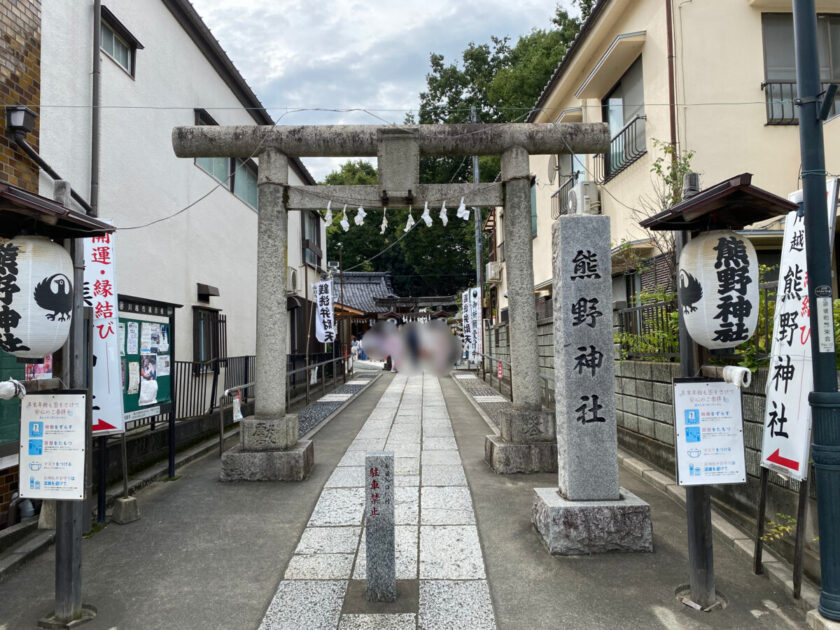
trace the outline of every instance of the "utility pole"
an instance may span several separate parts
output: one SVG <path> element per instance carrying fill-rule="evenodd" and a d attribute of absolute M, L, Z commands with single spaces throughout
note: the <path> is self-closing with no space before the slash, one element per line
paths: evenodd
<path fill-rule="evenodd" d="M 812 412 L 813 457 L 818 501 L 818 521 L 820 540 L 821 577 L 822 582 L 819 611 L 825 618 L 840 622 L 840 530 L 837 525 L 840 520 L 840 395 L 837 391 L 837 376 L 833 328 L 830 245 L 827 234 L 824 140 L 822 125 L 836 92 L 836 86 L 831 86 L 821 99 L 815 0 L 793 0 L 793 11 L 800 142 L 809 299 L 814 391 L 809 396 Z"/>

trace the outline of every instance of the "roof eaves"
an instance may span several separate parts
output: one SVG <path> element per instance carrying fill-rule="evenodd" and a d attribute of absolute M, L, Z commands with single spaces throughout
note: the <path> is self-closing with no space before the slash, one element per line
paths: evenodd
<path fill-rule="evenodd" d="M 536 103 L 526 118 L 526 122 L 533 122 L 539 112 L 547 99 L 551 91 L 564 73 L 578 49 L 586 38 L 603 10 L 612 0 L 599 0 L 595 5 L 587 19 L 583 23 L 579 31 L 563 58 L 558 65 L 548 82 L 544 87 L 538 98 Z"/>
<path fill-rule="evenodd" d="M 263 105 L 242 76 L 189 0 L 161 0 L 165 5 L 239 100 L 258 125 L 275 125 L 275 123 Z M 313 185 L 317 183 L 298 157 L 290 157 L 293 166 L 305 184 Z"/>

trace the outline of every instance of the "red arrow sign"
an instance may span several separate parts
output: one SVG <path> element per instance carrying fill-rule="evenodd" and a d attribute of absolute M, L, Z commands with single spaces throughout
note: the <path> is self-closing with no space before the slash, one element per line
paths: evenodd
<path fill-rule="evenodd" d="M 116 430 L 117 427 L 108 423 L 101 419 L 98 419 L 96 423 L 92 425 L 92 432 L 112 430 Z"/>
<path fill-rule="evenodd" d="M 775 449 L 777 450 L 767 457 L 767 461 L 794 470 L 799 470 L 799 462 L 791 459 L 786 458 L 780 455 L 780 449 Z"/>

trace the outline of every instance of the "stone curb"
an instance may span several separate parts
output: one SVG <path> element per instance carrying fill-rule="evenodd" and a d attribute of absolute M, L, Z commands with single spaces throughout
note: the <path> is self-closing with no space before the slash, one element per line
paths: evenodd
<path fill-rule="evenodd" d="M 366 391 L 371 385 L 379 380 L 382 376 L 384 372 L 380 371 L 365 385 L 360 389 L 352 394 L 350 398 L 343 402 L 339 407 L 334 410 L 308 432 L 304 436 L 300 436 L 300 440 L 309 440 L 331 421 L 351 403 L 355 400 L 357 396 Z M 317 400 L 312 402 L 318 402 Z"/>
<path fill-rule="evenodd" d="M 500 431 L 495 425 L 487 414 L 480 405 L 466 389 L 460 384 L 460 379 L 454 378 L 453 374 L 456 372 L 465 372 L 465 370 L 453 370 L 449 375 L 449 376 L 463 394 L 495 435 L 499 435 Z M 476 377 L 477 381 L 482 379 Z"/>
<path fill-rule="evenodd" d="M 30 535 L 19 545 L 5 552 L 0 558 L 0 581 L 2 581 L 17 568 L 36 556 L 53 542 L 55 538 L 55 532 L 52 530 L 41 530 Z"/>
<path fill-rule="evenodd" d="M 620 450 L 618 455 L 620 465 L 630 472 L 636 475 L 680 504 L 685 506 L 685 490 L 670 477 L 643 461 Z M 712 524 L 715 531 L 725 542 L 745 560 L 751 564 L 753 560 L 754 546 L 754 539 L 724 518 L 712 508 Z M 771 550 L 765 547 L 763 551 L 763 574 L 773 583 L 784 588 L 788 595 L 793 599 L 792 566 Z M 807 613 L 818 606 L 820 592 L 818 588 L 803 577 L 801 589 L 801 598 L 793 600 L 801 610 Z M 830 626 L 811 626 L 818 628 L 830 628 Z"/>

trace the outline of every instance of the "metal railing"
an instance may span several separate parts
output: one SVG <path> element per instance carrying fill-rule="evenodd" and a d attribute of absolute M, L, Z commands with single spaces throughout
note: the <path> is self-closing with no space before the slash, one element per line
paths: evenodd
<path fill-rule="evenodd" d="M 512 380 L 512 365 L 510 361 L 484 353 L 475 353 L 482 357 L 481 367 L 483 380 L 486 374 L 490 373 L 491 379 L 491 385 L 503 394 L 503 384 L 507 385 L 509 395 L 512 402 L 514 398 Z M 539 374 L 541 381 L 541 390 L 553 390 L 555 384 L 553 378 L 543 374 Z M 502 378 L 498 377 L 498 364 L 502 363 Z M 486 369 L 485 365 L 485 361 L 490 361 L 491 369 Z M 543 391 L 543 400 L 546 400 L 545 392 Z M 507 372 L 507 378 L 504 377 Z"/>
<path fill-rule="evenodd" d="M 796 104 L 797 94 L 797 85 L 795 80 L 769 80 L 761 83 L 761 89 L 765 92 L 766 124 L 771 126 L 792 125 L 798 125 L 798 113 Z M 836 97 L 830 111 L 829 118 L 837 114 L 837 99 Z M 826 82 L 820 84 L 823 92 L 830 83 Z"/>
<path fill-rule="evenodd" d="M 595 156 L 596 181 L 601 184 L 605 183 L 620 173 L 646 153 L 646 140 L 645 135 L 646 115 L 638 115 L 632 119 L 611 139 L 608 153 Z"/>
<path fill-rule="evenodd" d="M 648 359 L 654 357 L 660 357 L 664 359 L 679 359 L 679 350 L 678 329 L 675 320 L 677 313 L 677 300 L 673 300 L 654 302 L 616 310 L 618 321 L 618 328 L 622 358 L 631 359 Z"/>
<path fill-rule="evenodd" d="M 556 220 L 559 216 L 567 214 L 569 209 L 568 202 L 569 193 L 573 190 L 578 178 L 576 174 L 569 177 L 561 184 L 559 188 L 551 197 L 551 211 L 552 219 Z"/>
<path fill-rule="evenodd" d="M 220 358 L 202 362 L 174 361 L 172 367 L 172 383 L 175 393 L 175 420 L 185 420 L 212 414 L 219 405 L 228 406 L 233 402 L 228 394 L 217 395 L 221 384 L 225 391 L 243 391 L 243 403 L 254 396 L 253 376 L 255 372 L 255 355 Z M 325 393 L 329 379 L 336 385 L 340 377 L 346 383 L 346 365 L 338 365 L 349 359 L 323 353 L 310 355 L 310 359 L 329 357 L 325 360 L 310 362 L 307 368 L 303 355 L 289 355 L 287 366 L 286 397 L 287 406 L 303 400 L 309 405 L 314 391 L 319 388 Z M 154 430 L 168 419 L 168 412 L 128 422 L 125 427 L 130 431 L 147 427 Z M 311 383 L 310 376 L 312 369 L 318 369 L 318 376 L 315 384 Z"/>
<path fill-rule="evenodd" d="M 675 360 L 679 358 L 678 324 L 677 319 L 677 299 L 655 302 L 617 310 L 619 339 L 622 358 L 629 359 L 646 359 Z M 759 303 L 756 307 L 759 315 L 756 331 L 748 341 L 734 349 L 712 351 L 713 357 L 724 361 L 728 361 L 746 353 L 751 355 L 752 360 L 759 362 L 768 359 L 771 350 L 777 281 L 760 283 L 759 288 Z"/>

